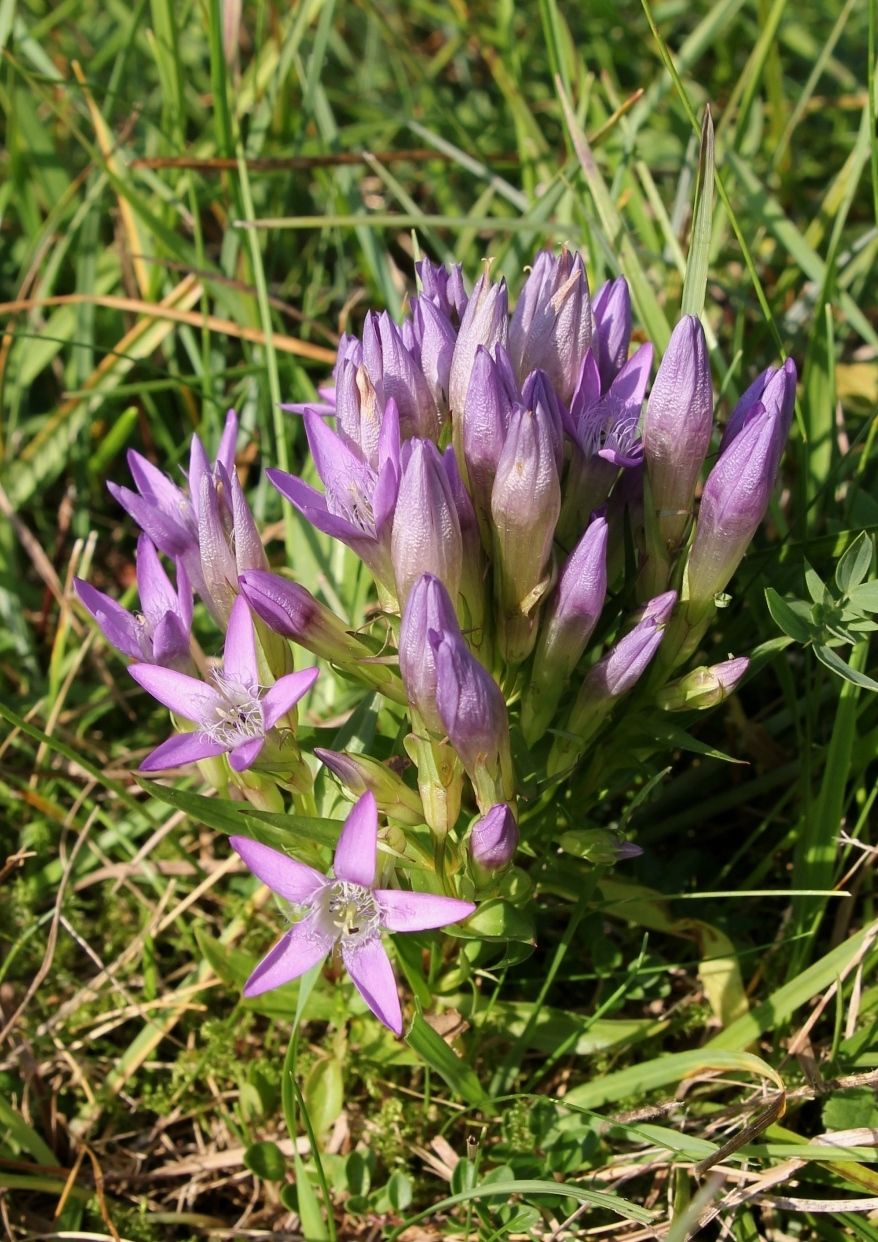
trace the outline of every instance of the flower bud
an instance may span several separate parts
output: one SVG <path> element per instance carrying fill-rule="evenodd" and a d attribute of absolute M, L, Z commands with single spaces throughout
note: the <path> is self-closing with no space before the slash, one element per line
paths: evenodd
<path fill-rule="evenodd" d="M 595 326 L 592 343 L 596 358 L 603 392 L 607 390 L 627 359 L 632 327 L 632 314 L 630 294 L 627 282 L 623 276 L 604 284 L 595 296 L 592 305 Z"/>
<path fill-rule="evenodd" d="M 566 403 L 570 400 L 583 358 L 592 340 L 593 322 L 587 279 L 581 256 L 564 249 L 558 257 L 545 250 L 538 255 L 515 307 L 509 331 L 509 353 L 521 381 L 537 367 L 546 372 L 560 399 Z"/>
<path fill-rule="evenodd" d="M 439 435 L 439 415 L 420 367 L 404 344 L 399 328 L 385 311 L 378 315 L 373 312 L 366 317 L 363 336 L 363 352 L 364 364 L 383 406 L 390 400 L 395 400 L 399 413 L 401 432 L 403 439 L 416 436 L 437 440 Z"/>
<path fill-rule="evenodd" d="M 655 515 L 657 546 L 667 555 L 673 556 L 682 542 L 688 523 L 698 477 L 709 447 L 712 428 L 712 392 L 707 346 L 702 325 L 696 317 L 687 314 L 675 327 L 650 393 L 643 429 L 643 448 L 648 474 L 652 507 Z"/>
<path fill-rule="evenodd" d="M 338 779 L 345 789 L 356 798 L 368 791 L 373 792 L 379 812 L 399 824 L 414 827 L 425 823 L 424 810 L 419 795 L 386 765 L 366 755 L 315 748 L 314 753 L 320 760 Z"/>
<path fill-rule="evenodd" d="M 497 791 L 506 798 L 511 796 L 511 762 L 507 711 L 503 695 L 491 675 L 469 651 L 459 632 L 447 631 L 431 631 L 428 637 L 436 660 L 436 706 L 447 736 L 473 783 L 480 806 L 498 800 Z"/>
<path fill-rule="evenodd" d="M 787 359 L 781 368 L 767 368 L 745 392 L 734 409 L 724 430 L 720 448 L 720 455 L 759 412 L 760 406 L 769 412 L 786 430 L 780 443 L 782 447 L 792 421 L 795 403 L 797 373 L 793 359 Z"/>
<path fill-rule="evenodd" d="M 456 601 L 460 585 L 463 555 L 462 538 L 457 510 L 445 468 L 436 445 L 430 440 L 415 439 L 408 443 L 408 457 L 403 469 L 396 504 L 391 541 L 391 555 L 399 603 L 402 608 L 415 581 L 425 573 L 431 573 L 443 582 L 452 600 Z"/>
<path fill-rule="evenodd" d="M 545 414 L 541 409 L 531 411 L 519 406 L 515 408 L 498 465 L 491 496 L 491 508 L 501 608 L 500 641 L 506 662 L 519 663 L 528 656 L 535 640 L 535 610 L 548 584 L 549 562 L 554 532 L 560 511 L 561 495 L 553 445 Z"/>
<path fill-rule="evenodd" d="M 514 404 L 520 395 L 515 384 L 511 389 L 507 383 L 507 376 L 485 347 L 480 345 L 476 350 L 470 380 L 461 414 L 457 420 L 460 444 L 469 488 L 478 514 L 484 519 L 490 514 L 490 498 L 497 467 L 503 447 Z"/>
<path fill-rule="evenodd" d="M 368 648 L 349 633 L 343 621 L 299 584 L 268 571 L 251 570 L 242 574 L 239 579 L 240 590 L 257 616 L 276 633 L 294 641 L 314 654 L 330 661 L 345 664 L 369 655 Z"/>
<path fill-rule="evenodd" d="M 788 429 L 782 409 L 767 410 L 760 405 L 747 424 L 728 445 L 709 474 L 703 490 L 694 541 L 688 559 L 686 579 L 690 615 L 704 610 L 726 586 L 744 555 L 767 509 Z"/>
<path fill-rule="evenodd" d="M 702 666 L 693 670 L 678 680 L 668 684 L 659 692 L 656 699 L 658 706 L 668 711 L 702 710 L 716 706 L 732 694 L 748 669 L 750 661 L 746 656 L 722 662 L 713 666 Z"/>
<path fill-rule="evenodd" d="M 537 369 L 529 374 L 523 383 L 521 402 L 526 408 L 538 411 L 549 432 L 555 456 L 556 464 L 560 475 L 563 468 L 564 450 L 564 417 L 560 401 L 545 371 Z"/>
<path fill-rule="evenodd" d="M 449 269 L 439 264 L 435 264 L 428 259 L 424 259 L 414 265 L 425 297 L 429 300 L 454 323 L 460 323 L 467 306 L 467 297 L 464 286 L 461 265 L 455 264 Z"/>
<path fill-rule="evenodd" d="M 344 359 L 338 370 L 335 394 L 336 433 L 351 447 L 358 451 L 373 469 L 378 469 L 378 454 L 382 417 L 382 411 L 376 390 L 364 366 Z"/>
<path fill-rule="evenodd" d="M 437 671 L 435 653 L 429 637 L 431 632 L 460 634 L 457 618 L 449 594 L 439 579 L 430 574 L 424 574 L 412 586 L 402 612 L 399 637 L 399 665 L 410 705 L 419 714 L 427 728 L 439 738 L 446 731 L 436 704 L 437 689 Z"/>
<path fill-rule="evenodd" d="M 418 344 L 418 355 L 422 371 L 442 421 L 448 411 L 451 364 L 457 335 L 448 317 L 428 298 L 422 297 L 412 300 L 412 320 Z"/>
<path fill-rule="evenodd" d="M 518 847 L 520 834 L 512 809 L 506 802 L 494 805 L 472 825 L 469 836 L 470 857 L 477 882 L 486 883 L 498 872 L 508 867 L 512 861 Z"/>
<path fill-rule="evenodd" d="M 595 865 L 609 866 L 616 862 L 630 859 L 643 855 L 643 849 L 632 842 L 624 841 L 615 833 L 607 829 L 574 829 L 563 832 L 559 838 L 560 848 L 566 853 L 585 859 Z"/>
<path fill-rule="evenodd" d="M 650 663 L 661 644 L 665 625 L 670 617 L 677 600 L 677 592 L 668 591 L 650 601 L 642 611 L 641 617 L 632 630 L 617 642 L 607 655 L 590 670 L 580 693 L 582 699 L 615 699 L 631 690 Z"/>
<path fill-rule="evenodd" d="M 594 518 L 564 566 L 542 622 L 530 681 L 523 701 L 521 719 L 526 740 L 531 745 L 543 735 L 565 690 L 568 679 L 583 653 L 603 608 L 607 585 L 608 524 L 605 516 L 600 514 Z"/>
<path fill-rule="evenodd" d="M 505 280 L 492 285 L 486 272 L 478 281 L 469 299 L 462 318 L 451 366 L 449 386 L 449 401 L 453 414 L 459 417 L 463 410 L 477 349 L 482 344 L 491 354 L 499 343 L 505 347 L 508 331 L 508 296 Z"/>

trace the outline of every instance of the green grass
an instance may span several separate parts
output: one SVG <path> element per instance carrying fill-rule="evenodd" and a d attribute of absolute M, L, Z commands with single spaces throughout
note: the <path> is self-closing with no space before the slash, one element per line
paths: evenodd
<path fill-rule="evenodd" d="M 858 532 L 878 529 L 876 5 L 757 0 L 648 4 L 358 2 L 248 3 L 234 26 L 235 5 L 0 0 L 0 103 L 5 141 L 0 199 L 0 679 L 0 823 L 6 863 L 0 907 L 0 1213 L 12 1238 L 59 1231 L 157 1241 L 286 1229 L 290 1237 L 523 1237 L 702 1238 L 878 1239 L 866 1202 L 878 1198 L 874 1142 L 878 1001 L 873 836 L 878 718 L 875 693 L 829 670 L 806 644 L 781 642 L 764 593 L 806 599 L 806 562 L 827 582 Z M 309 398 L 326 375 L 338 331 L 357 328 L 370 305 L 401 309 L 417 253 L 461 260 L 472 277 L 486 254 L 514 286 L 539 245 L 567 241 L 586 252 L 592 286 L 623 270 L 634 289 L 638 327 L 662 348 L 681 309 L 703 309 L 724 409 L 759 370 L 789 353 L 801 373 L 796 428 L 770 521 L 734 581 L 735 604 L 712 631 L 713 654 L 759 649 L 755 676 L 697 731 L 698 753 L 671 738 L 667 758 L 600 773 L 601 808 L 590 827 L 624 823 L 646 853 L 608 874 L 555 853 L 529 865 L 538 892 L 536 948 L 471 947 L 453 965 L 429 942 L 397 953 L 407 992 L 426 1005 L 436 992 L 446 1027 L 419 1020 L 398 1044 L 334 989 L 303 984 L 244 1003 L 239 988 L 277 928 L 277 912 L 228 859 L 222 808 L 180 782 L 150 799 L 129 775 L 164 726 L 73 603 L 74 572 L 119 596 L 132 584 L 133 533 L 105 491 L 106 478 L 125 479 L 128 446 L 175 470 L 193 430 L 213 440 L 230 405 L 242 414 L 247 491 L 260 522 L 274 529 L 271 556 L 357 625 L 368 589 L 351 558 L 282 509 L 260 466 L 301 464 L 304 437 L 276 403 Z M 305 727 L 324 745 L 342 734 L 368 746 L 388 730 L 368 706 L 342 725 L 357 693 L 324 677 Z M 693 223 L 704 105 L 715 124 L 715 178 L 703 158 Z M 878 676 L 867 636 L 843 652 L 858 672 Z M 339 818 L 330 789 L 321 789 L 323 814 Z"/>

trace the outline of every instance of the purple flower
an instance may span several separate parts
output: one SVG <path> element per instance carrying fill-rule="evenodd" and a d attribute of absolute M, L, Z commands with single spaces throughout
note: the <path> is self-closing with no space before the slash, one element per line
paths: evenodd
<path fill-rule="evenodd" d="M 400 329 L 385 311 L 378 315 L 373 312 L 366 317 L 363 336 L 363 363 L 383 407 L 394 400 L 399 413 L 400 434 L 403 440 L 414 436 L 438 440 L 440 426 L 439 413 L 419 363 L 404 342 Z"/>
<path fill-rule="evenodd" d="M 459 324 L 464 314 L 468 301 L 464 286 L 461 265 L 453 265 L 450 270 L 425 258 L 416 264 L 415 268 L 421 284 L 424 298 L 430 301 L 453 323 Z"/>
<path fill-rule="evenodd" d="M 687 315 L 676 325 L 654 381 L 647 406 L 643 432 L 643 449 L 646 462 L 657 536 L 662 553 L 673 557 L 685 535 L 699 474 L 709 448 L 713 421 L 713 403 L 707 345 L 701 323 L 695 316 Z"/>
<path fill-rule="evenodd" d="M 399 638 L 399 665 L 411 706 L 419 713 L 427 728 L 438 737 L 445 731 L 437 706 L 437 667 L 435 653 L 430 641 L 431 632 L 460 634 L 456 614 L 447 591 L 439 579 L 429 574 L 424 574 L 412 586 L 402 613 Z"/>
<path fill-rule="evenodd" d="M 390 556 L 390 536 L 400 477 L 400 451 L 399 420 L 395 402 L 390 400 L 382 417 L 376 469 L 372 467 L 362 454 L 329 428 L 318 414 L 307 410 L 303 416 L 312 457 L 325 489 L 323 496 L 301 479 L 276 469 L 270 469 L 266 472 L 273 485 L 318 529 L 350 546 L 385 586 L 392 586 L 393 574 Z"/>
<path fill-rule="evenodd" d="M 641 409 L 652 361 L 652 345 L 646 344 L 639 348 L 618 373 L 606 393 L 601 397 L 601 380 L 593 354 L 586 355 L 570 406 L 568 430 L 573 443 L 573 454 L 565 488 L 564 505 L 559 527 L 565 542 L 571 543 L 578 538 L 589 514 L 606 502 L 620 469 L 633 469 L 642 461 L 643 450 L 639 432 Z"/>
<path fill-rule="evenodd" d="M 344 788 L 353 795 L 360 795 L 368 790 L 374 795 L 379 811 L 398 824 L 415 827 L 425 823 L 424 811 L 419 794 L 408 786 L 397 773 L 385 764 L 365 754 L 337 751 L 315 747 L 314 754 L 336 777 Z"/>
<path fill-rule="evenodd" d="M 545 250 L 538 254 L 517 302 L 509 330 L 509 354 L 521 381 L 532 371 L 538 368 L 546 372 L 560 399 L 566 404 L 570 400 L 585 352 L 591 344 L 593 323 L 587 278 L 581 256 L 564 249 L 559 256 Z"/>
<path fill-rule="evenodd" d="M 486 272 L 478 281 L 468 301 L 461 323 L 452 361 L 449 382 L 449 402 L 453 414 L 458 417 L 462 413 L 477 349 L 481 344 L 493 355 L 496 345 L 506 345 L 508 330 L 508 295 L 505 280 L 493 285 Z"/>
<path fill-rule="evenodd" d="M 477 658 L 471 654 L 456 626 L 442 631 L 429 631 L 429 642 L 434 654 L 436 671 L 436 707 L 448 738 L 474 785 L 481 806 L 486 788 L 494 795 L 497 784 L 507 791 L 510 769 L 509 730 L 506 704 L 498 685 Z M 488 802 L 498 801 L 496 796 L 488 795 Z"/>
<path fill-rule="evenodd" d="M 469 837 L 470 855 L 476 872 L 481 874 L 478 878 L 487 879 L 489 874 L 501 870 L 510 864 L 518 847 L 520 834 L 513 812 L 507 803 L 500 803 L 493 806 L 473 824 Z"/>
<path fill-rule="evenodd" d="M 181 561 L 177 561 L 177 589 L 173 588 L 163 568 L 153 545 L 145 534 L 138 538 L 136 557 L 136 573 L 141 609 L 140 613 L 130 613 L 110 597 L 79 578 L 74 578 L 74 586 L 81 601 L 97 622 L 107 640 L 119 651 L 137 660 L 183 670 L 191 666 L 189 637 L 192 623 L 192 592 Z"/>
<path fill-rule="evenodd" d="M 452 600 L 456 601 L 460 585 L 463 551 L 459 517 L 444 463 L 435 444 L 431 440 L 413 439 L 404 446 L 404 465 L 396 502 L 391 539 L 391 556 L 399 605 L 403 608 L 413 583 L 425 572 L 432 573 L 444 583 Z"/>
<path fill-rule="evenodd" d="M 491 496 L 491 511 L 499 579 L 499 596 L 502 608 L 500 640 L 507 663 L 520 663 L 531 652 L 536 636 L 536 608 L 546 585 L 553 538 L 561 506 L 560 483 L 548 417 L 543 407 L 530 411 L 519 405 L 514 410 L 498 465 Z"/>
<path fill-rule="evenodd" d="M 620 639 L 606 655 L 588 673 L 577 701 L 577 708 L 580 702 L 615 699 L 631 690 L 650 663 L 660 647 L 664 634 L 664 627 L 670 617 L 677 600 L 677 592 L 668 591 L 650 601 L 642 611 L 641 618 L 630 632 Z"/>
<path fill-rule="evenodd" d="M 530 681 L 522 706 L 522 726 L 528 743 L 532 745 L 545 731 L 564 692 L 569 677 L 582 655 L 603 608 L 607 585 L 608 522 L 602 513 L 594 517 L 582 538 L 566 562 L 548 605 L 541 627 Z"/>
<path fill-rule="evenodd" d="M 257 966 L 244 986 L 244 995 L 251 998 L 296 979 L 336 950 L 358 990 L 374 1015 L 398 1036 L 402 1033 L 402 1016 L 393 969 L 381 939 L 382 932 L 414 932 L 438 928 L 467 918 L 476 908 L 473 903 L 445 896 L 377 887 L 377 811 L 374 796 L 368 791 L 358 800 L 345 821 L 335 852 L 331 878 L 256 841 L 234 835 L 229 841 L 251 871 L 281 897 L 304 910 L 304 917 L 290 928 Z"/>
<path fill-rule="evenodd" d="M 475 353 L 470 380 L 462 410 L 458 412 L 455 423 L 469 487 L 478 514 L 486 520 L 490 513 L 490 498 L 497 467 L 502 451 L 514 404 L 522 398 L 510 366 L 503 366 L 499 359 L 506 354 L 501 345 L 495 347 L 496 360 L 486 348 L 480 345 Z"/>
<path fill-rule="evenodd" d="M 368 656 L 369 649 L 349 633 L 343 621 L 299 584 L 268 571 L 254 570 L 243 573 L 239 580 L 240 590 L 255 613 L 273 632 L 293 640 L 319 657 L 342 664 Z"/>
<path fill-rule="evenodd" d="M 789 429 L 788 407 L 786 400 L 776 400 L 769 409 L 758 402 L 745 425 L 727 445 L 709 474 L 703 490 L 694 541 L 689 556 L 686 575 L 690 612 L 703 610 L 728 583 L 741 560 L 766 511 Z M 786 381 L 793 390 L 795 381 Z"/>
<path fill-rule="evenodd" d="M 246 600 L 238 596 L 231 610 L 222 666 L 212 671 L 213 685 L 172 669 L 144 663 L 130 666 L 129 673 L 141 686 L 178 716 L 196 724 L 195 731 L 174 735 L 154 750 L 141 764 L 141 770 L 151 772 L 229 753 L 231 766 L 237 771 L 244 771 L 256 761 L 265 744 L 267 734 L 309 690 L 319 673 L 315 667 L 281 677 L 267 690 L 260 686 L 253 625 Z"/>
<path fill-rule="evenodd" d="M 214 619 L 224 625 L 227 621 L 238 592 L 238 577 L 243 571 L 267 569 L 267 561 L 258 529 L 234 469 L 229 475 L 221 463 L 217 463 L 215 471 L 200 474 L 197 510 L 198 546 L 204 590 L 203 598 Z"/>
<path fill-rule="evenodd" d="M 787 359 L 781 368 L 767 368 L 744 393 L 732 413 L 725 427 L 720 447 L 721 454 L 750 421 L 759 413 L 759 406 L 770 412 L 780 425 L 786 427 L 785 439 L 792 421 L 795 402 L 797 375 L 796 367 L 792 359 Z"/>
<path fill-rule="evenodd" d="M 434 302 L 423 296 L 414 298 L 411 303 L 412 323 L 418 359 L 429 390 L 439 414 L 440 423 L 445 420 L 448 410 L 451 365 L 457 334 L 450 320 Z"/>
<path fill-rule="evenodd" d="M 133 492 L 112 482 L 108 483 L 108 490 L 164 554 L 173 557 L 190 555 L 197 547 L 197 517 L 195 508 L 201 475 L 211 470 L 203 444 L 197 436 L 192 437 L 189 472 L 190 494 L 186 493 L 138 452 L 131 450 L 128 454 L 128 462 L 137 491 Z M 229 471 L 233 468 L 238 426 L 235 411 L 229 410 L 216 461 Z"/>
<path fill-rule="evenodd" d="M 710 666 L 702 666 L 691 671 L 681 678 L 665 686 L 657 697 L 657 704 L 667 711 L 702 710 L 715 706 L 732 694 L 748 669 L 750 662 L 748 657 L 738 657 Z"/>
<path fill-rule="evenodd" d="M 603 392 L 607 390 L 627 359 L 632 326 L 632 314 L 630 294 L 627 282 L 623 276 L 604 284 L 594 297 L 592 307 L 595 324 L 592 346 L 596 358 Z"/>
<path fill-rule="evenodd" d="M 235 474 L 234 458 L 239 425 L 234 410 L 229 410 L 214 465 L 210 463 L 203 444 L 197 435 L 192 437 L 188 475 L 188 494 L 136 451 L 129 452 L 128 460 L 137 492 L 108 482 L 108 489 L 163 554 L 181 559 L 193 590 L 204 602 L 216 622 L 225 624 L 235 589 L 228 588 L 226 570 L 235 559 L 231 552 L 225 554 L 222 547 L 239 540 L 242 546 L 241 568 L 249 567 L 254 557 L 263 555 L 258 535 Z M 205 566 L 212 580 L 213 590 L 205 578 Z M 203 513 L 203 502 L 210 505 L 211 512 Z M 202 539 L 205 543 L 205 557 L 202 556 Z"/>

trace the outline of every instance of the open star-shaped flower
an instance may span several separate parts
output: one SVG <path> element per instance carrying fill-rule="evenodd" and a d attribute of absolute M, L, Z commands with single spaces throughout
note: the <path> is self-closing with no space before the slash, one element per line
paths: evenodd
<path fill-rule="evenodd" d="M 311 688 L 319 672 L 313 667 L 281 677 L 267 690 L 260 685 L 253 623 L 246 600 L 240 595 L 231 609 L 222 666 L 212 671 L 213 685 L 175 670 L 145 663 L 130 665 L 129 674 L 148 692 L 177 715 L 196 724 L 195 731 L 174 735 L 151 752 L 141 764 L 141 771 L 156 771 L 229 753 L 231 766 L 237 771 L 244 771 L 256 761 L 266 742 L 267 734 Z"/>
<path fill-rule="evenodd" d="M 374 795 L 367 791 L 356 803 L 345 821 L 334 855 L 332 876 L 327 876 L 259 842 L 234 835 L 229 841 L 251 871 L 278 895 L 306 911 L 256 967 L 244 987 L 244 996 L 253 997 L 297 978 L 337 949 L 348 973 L 372 1012 L 396 1035 L 402 1034 L 402 1016 L 394 973 L 381 939 L 381 931 L 412 932 L 433 929 L 463 920 L 475 911 L 474 903 L 430 893 L 377 888 L 377 810 Z"/>

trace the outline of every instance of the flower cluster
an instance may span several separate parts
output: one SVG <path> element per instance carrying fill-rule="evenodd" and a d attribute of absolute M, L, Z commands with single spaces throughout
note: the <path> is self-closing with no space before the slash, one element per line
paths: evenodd
<path fill-rule="evenodd" d="M 320 489 L 292 474 L 269 468 L 270 483 L 313 527 L 350 547 L 374 578 L 381 634 L 356 634 L 300 584 L 271 570 L 235 470 L 236 418 L 230 413 L 214 463 L 194 437 L 185 491 L 134 452 L 128 457 L 136 491 L 111 485 L 112 493 L 143 529 L 137 571 L 143 616 L 134 616 L 84 582 L 78 594 L 112 643 L 134 660 L 130 674 L 186 725 L 145 759 L 144 770 L 229 756 L 222 775 L 253 801 L 310 790 L 314 773 L 296 743 L 294 704 L 312 687 L 316 669 L 293 672 L 289 640 L 406 710 L 410 728 L 395 763 L 319 747 L 313 754 L 357 802 L 339 841 L 332 880 L 254 841 L 232 840 L 250 869 L 305 911 L 247 984 L 250 995 L 295 977 L 336 947 L 367 1004 L 393 1031 L 401 1030 L 399 1004 L 379 932 L 424 929 L 467 917 L 475 895 L 497 896 L 520 843 L 532 845 L 519 821 L 522 801 L 538 789 L 563 789 L 593 750 L 608 743 L 626 695 L 648 711 L 689 711 L 713 706 L 733 691 L 748 667 L 745 655 L 686 671 L 768 506 L 792 417 L 797 375 L 792 361 L 763 372 L 738 401 L 714 449 L 714 407 L 707 342 L 699 319 L 685 315 L 675 327 L 652 380 L 653 347 L 632 344 L 632 306 L 625 279 L 611 280 L 592 295 L 579 254 L 539 252 L 510 315 L 507 287 L 486 268 L 468 295 L 460 268 L 418 263 L 419 288 L 401 325 L 385 313 L 367 315 L 361 337 L 342 338 L 332 380 L 314 403 L 284 407 L 303 422 Z M 383 888 L 376 887 L 375 844 L 379 812 L 401 856 L 425 825 L 432 837 L 435 896 L 394 888 L 392 865 Z M 190 639 L 193 591 L 227 637 L 222 662 L 208 662 Z M 177 586 L 172 588 L 157 553 L 174 560 Z M 532 829 L 551 842 L 552 823 Z"/>

